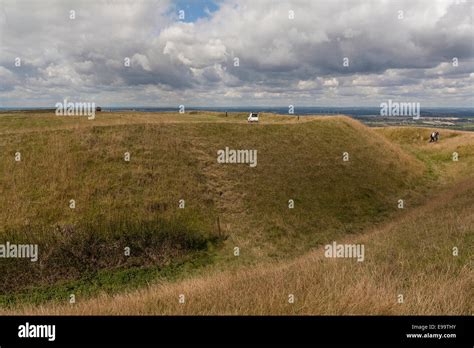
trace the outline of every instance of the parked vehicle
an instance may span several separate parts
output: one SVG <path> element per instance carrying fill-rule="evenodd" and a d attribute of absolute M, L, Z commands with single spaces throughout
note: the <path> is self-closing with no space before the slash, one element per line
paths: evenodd
<path fill-rule="evenodd" d="M 258 113 L 253 113 L 252 111 L 249 115 L 248 120 L 249 124 L 251 122 L 258 122 L 259 120 L 259 118 Z"/>

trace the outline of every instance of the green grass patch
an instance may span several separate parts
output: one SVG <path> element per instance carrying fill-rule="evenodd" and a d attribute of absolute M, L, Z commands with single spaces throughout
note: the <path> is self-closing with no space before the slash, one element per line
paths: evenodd
<path fill-rule="evenodd" d="M 103 270 L 119 271 L 147 267 L 164 267 L 193 253 L 208 251 L 218 244 L 221 238 L 211 232 L 203 230 L 198 223 L 178 217 L 172 220 L 156 219 L 145 221 L 138 221 L 125 219 L 110 221 L 86 221 L 71 225 L 59 225 L 48 227 L 40 225 L 12 229 L 7 227 L 1 238 L 13 244 L 38 244 L 38 262 L 33 262 L 29 259 L 10 258 L 0 260 L 0 294 L 5 295 L 37 286 L 49 287 L 59 282 L 89 279 L 94 279 L 101 274 L 100 279 L 104 279 Z"/>
<path fill-rule="evenodd" d="M 184 278 L 188 274 L 199 268 L 212 264 L 215 260 L 213 251 L 205 252 L 193 252 L 179 259 L 174 259 L 170 264 L 163 266 L 135 267 L 126 269 L 114 270 L 101 270 L 94 273 L 89 273 L 78 280 L 68 281 L 61 281 L 53 285 L 47 286 L 31 286 L 19 292 L 4 294 L 0 294 L 0 307 L 9 308 L 13 307 L 18 304 L 32 304 L 37 305 L 49 302 L 64 303 L 69 302 L 73 293 L 76 301 L 80 301 L 102 293 L 113 294 L 146 286 L 161 281 L 171 281 Z"/>

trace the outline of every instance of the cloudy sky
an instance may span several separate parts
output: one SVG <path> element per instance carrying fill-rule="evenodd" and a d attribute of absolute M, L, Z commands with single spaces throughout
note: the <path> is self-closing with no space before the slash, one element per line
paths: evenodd
<path fill-rule="evenodd" d="M 0 107 L 39 106 L 50 107 L 66 98 L 72 101 L 88 101 L 104 106 L 244 106 L 377 106 L 387 100 L 420 102 L 422 106 L 474 106 L 474 2 L 470 0 L 347 0 L 292 0 L 208 0 L 172 1 L 141 0 L 27 1 L 0 0 Z"/>

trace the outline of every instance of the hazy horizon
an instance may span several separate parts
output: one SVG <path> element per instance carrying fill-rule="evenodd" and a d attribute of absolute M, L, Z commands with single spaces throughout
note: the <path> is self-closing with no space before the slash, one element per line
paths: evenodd
<path fill-rule="evenodd" d="M 186 109 L 199 108 L 199 109 L 210 108 L 227 108 L 231 109 L 252 108 L 261 108 L 278 109 L 289 108 L 285 105 L 248 105 L 244 104 L 239 106 L 219 105 L 192 105 L 186 106 Z M 315 105 L 311 105 L 309 106 L 295 106 L 295 109 L 325 108 L 340 109 L 350 109 L 352 108 L 357 109 L 380 108 L 380 106 L 373 105 L 361 106 L 356 105 L 348 106 Z M 108 108 L 139 108 L 174 109 L 178 110 L 178 106 L 167 105 L 163 106 L 151 105 L 102 105 L 96 104 L 97 107 Z M 0 109 L 55 109 L 54 105 L 52 106 L 0 106 Z M 428 106 L 424 109 L 474 109 L 474 106 Z"/>

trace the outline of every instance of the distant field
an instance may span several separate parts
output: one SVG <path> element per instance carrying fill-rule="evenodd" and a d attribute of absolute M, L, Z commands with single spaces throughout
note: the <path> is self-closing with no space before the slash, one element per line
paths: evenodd
<path fill-rule="evenodd" d="M 0 113 L 0 242 L 37 243 L 41 254 L 38 262 L 0 258 L 0 304 L 5 312 L 124 314 L 354 314 L 466 314 L 471 313 L 472 258 L 474 223 L 474 133 L 441 129 L 441 142 L 428 144 L 431 129 L 408 127 L 369 128 L 346 116 L 304 117 L 300 118 L 263 114 L 259 124 L 247 124 L 244 114 L 199 112 L 187 113 L 98 113 L 93 121 L 83 117 L 59 117 L 51 113 Z M 324 244 L 334 241 L 357 241 L 366 245 L 366 262 L 326 259 L 320 254 Z M 217 164 L 216 151 L 226 148 L 258 150 L 258 166 Z M 176 302 L 182 292 L 190 299 L 184 306 Z M 407 300 L 402 306 L 395 302 L 401 291 Z M 78 299 L 73 308 L 67 303 L 71 293 Z M 461 253 L 453 258 L 451 248 L 459 245 Z M 298 300 L 290 305 L 286 300 L 291 292 Z M 397 207 L 399 200 L 404 199 L 404 210 Z M 16 152 L 21 152 L 21 161 L 15 161 Z M 294 209 L 289 209 L 288 200 L 294 200 Z M 75 209 L 69 207 L 71 198 L 75 200 Z M 130 161 L 123 160 L 126 152 L 130 153 Z M 460 160 L 451 160 L 455 151 Z M 123 255 L 128 246 L 131 256 Z M 343 161 L 345 151 L 350 160 Z"/>

